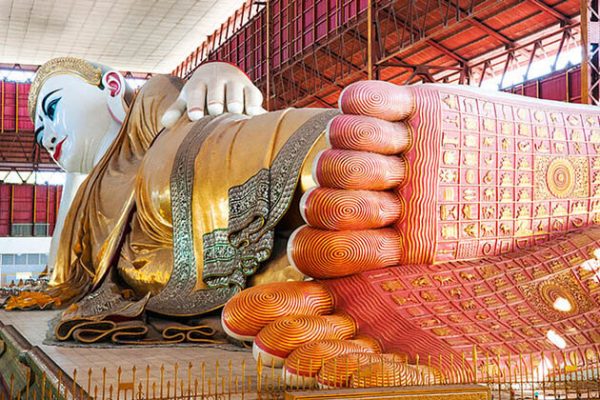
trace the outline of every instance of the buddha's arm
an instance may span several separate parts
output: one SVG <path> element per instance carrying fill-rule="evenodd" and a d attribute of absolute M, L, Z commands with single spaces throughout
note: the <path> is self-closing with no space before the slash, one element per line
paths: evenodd
<path fill-rule="evenodd" d="M 73 173 L 66 173 L 65 183 L 63 187 L 62 195 L 57 216 L 54 230 L 50 246 L 47 265 L 49 272 L 52 272 L 52 281 L 54 277 L 56 257 L 60 241 L 61 233 L 62 232 L 67 214 L 73 200 L 81 184 L 87 176 L 87 174 Z"/>
<path fill-rule="evenodd" d="M 128 113 L 125 130 L 126 135 L 122 135 L 118 128 L 113 142 L 106 151 L 100 153 L 104 156 L 96 164 L 90 175 L 101 174 L 107 167 L 108 160 L 124 159 L 126 165 L 128 160 L 142 157 L 162 128 L 159 119 L 162 114 L 176 97 L 180 91 L 182 83 L 176 77 L 156 76 L 145 85 L 134 101 Z M 48 270 L 52 272 L 51 284 L 59 284 L 65 282 L 69 273 L 68 267 L 71 263 L 63 259 L 57 267 L 61 237 L 66 226 L 84 217 L 84 215 L 75 215 L 68 221 L 68 215 L 74 200 L 81 185 L 89 175 L 77 173 L 67 172 L 56 223 L 51 242 L 48 258 Z M 113 220 L 111 212 L 105 210 L 106 218 Z M 118 207 L 111 207 L 110 208 L 118 215 Z M 121 199 L 116 203 L 123 204 L 125 200 Z M 115 197 L 116 192 L 112 192 L 110 196 Z M 127 167 L 129 174 L 134 171 Z M 89 202 L 83 198 L 78 201 Z M 68 240 L 68 246 L 73 245 Z M 71 253 L 65 249 L 65 254 Z"/>

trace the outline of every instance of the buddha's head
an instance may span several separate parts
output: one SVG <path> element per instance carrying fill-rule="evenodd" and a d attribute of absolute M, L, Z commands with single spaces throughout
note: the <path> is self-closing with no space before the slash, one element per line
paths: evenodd
<path fill-rule="evenodd" d="M 106 149 L 105 143 L 109 134 L 113 136 L 116 126 L 121 126 L 126 114 L 127 106 L 133 92 L 127 85 L 123 76 L 116 70 L 84 60 L 71 57 L 62 57 L 50 60 L 39 68 L 31 86 L 28 105 L 30 114 L 35 126 L 35 140 L 47 150 L 60 167 L 69 172 L 89 173 Z"/>

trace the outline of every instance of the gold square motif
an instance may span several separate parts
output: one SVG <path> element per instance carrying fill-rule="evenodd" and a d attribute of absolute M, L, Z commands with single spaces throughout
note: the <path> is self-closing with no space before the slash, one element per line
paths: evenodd
<path fill-rule="evenodd" d="M 566 198 L 585 198 L 589 197 L 589 165 L 586 157 L 582 157 L 572 156 L 568 157 L 560 156 L 536 156 L 534 160 L 534 182 L 535 186 L 534 195 L 534 200 L 542 200 Z"/>

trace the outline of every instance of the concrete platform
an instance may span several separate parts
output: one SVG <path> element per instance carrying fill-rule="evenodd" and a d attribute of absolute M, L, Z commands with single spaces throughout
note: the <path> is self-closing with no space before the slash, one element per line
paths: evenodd
<path fill-rule="evenodd" d="M 160 394 L 173 396 L 177 385 L 177 395 L 192 393 L 202 394 L 202 385 L 205 394 L 219 392 L 230 393 L 250 392 L 256 388 L 256 365 L 250 349 L 243 349 L 230 344 L 220 345 L 191 345 L 163 347 L 119 347 L 107 348 L 50 346 L 44 344 L 49 321 L 57 315 L 57 311 L 7 312 L 0 309 L 0 337 L 2 341 L 0 351 L 0 363 L 4 357 L 6 365 L 0 373 L 9 387 L 7 357 L 18 358 L 22 361 L 32 357 L 44 364 L 44 355 L 48 365 L 41 365 L 39 372 L 61 378 L 70 391 L 75 382 L 78 386 L 78 391 L 86 391 L 92 396 L 102 398 L 103 391 L 106 398 L 115 398 L 118 391 L 123 399 L 125 395 L 130 399 L 133 391 L 137 399 L 141 388 L 144 395 Z M 31 365 L 13 365 L 11 371 L 24 377 Z M 9 347 L 13 350 L 11 356 L 1 349 Z M 18 385 L 15 380 L 15 392 Z"/>

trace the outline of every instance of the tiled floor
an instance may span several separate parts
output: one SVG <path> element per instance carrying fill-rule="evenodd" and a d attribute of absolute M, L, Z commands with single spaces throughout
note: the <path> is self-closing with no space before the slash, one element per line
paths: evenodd
<path fill-rule="evenodd" d="M 107 348 L 64 347 L 43 345 L 43 341 L 46 334 L 49 321 L 57 314 L 53 311 L 6 312 L 0 309 L 0 321 L 6 325 L 14 325 L 32 345 L 37 345 L 66 372 L 73 377 L 73 370 L 77 370 L 77 381 L 85 390 L 89 387 L 92 395 L 96 386 L 99 393 L 102 391 L 103 369 L 106 368 L 105 390 L 108 391 L 112 384 L 115 391 L 119 381 L 119 367 L 121 367 L 121 388 L 131 384 L 134 366 L 136 377 L 136 391 L 140 384 L 144 391 L 147 384 L 151 394 L 154 382 L 156 394 L 160 392 L 161 372 L 162 367 L 163 394 L 167 391 L 167 383 L 172 393 L 173 383 L 177 374 L 177 386 L 180 391 L 182 382 L 186 393 L 189 386 L 193 392 L 196 381 L 200 393 L 203 374 L 207 392 L 209 380 L 213 394 L 217 379 L 219 391 L 224 383 L 226 389 L 231 379 L 232 388 L 236 382 L 241 385 L 242 376 L 255 380 L 256 374 L 256 367 L 250 350 L 241 349 L 231 345 L 207 346 L 125 348 L 121 347 Z M 92 372 L 91 379 L 87 376 L 90 368 Z M 218 377 L 216 367 L 219 363 Z"/>

